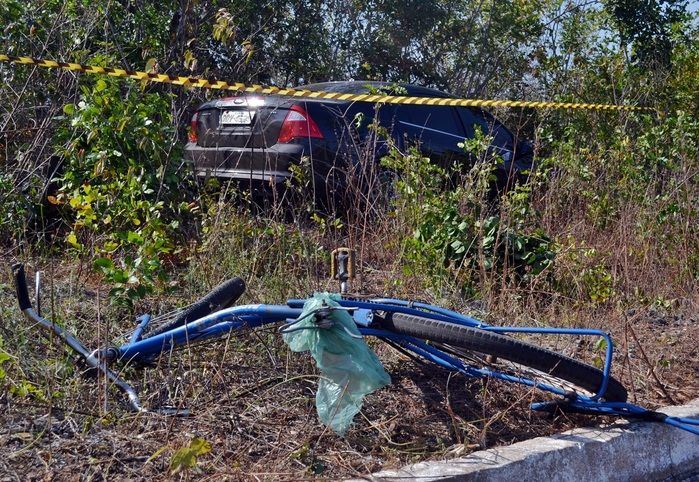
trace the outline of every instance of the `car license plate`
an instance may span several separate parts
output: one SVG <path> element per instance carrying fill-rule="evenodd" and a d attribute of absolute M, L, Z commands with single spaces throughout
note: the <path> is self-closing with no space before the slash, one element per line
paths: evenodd
<path fill-rule="evenodd" d="M 254 115 L 254 112 L 246 110 L 227 110 L 222 112 L 221 119 L 221 125 L 248 125 L 252 123 L 252 119 Z"/>

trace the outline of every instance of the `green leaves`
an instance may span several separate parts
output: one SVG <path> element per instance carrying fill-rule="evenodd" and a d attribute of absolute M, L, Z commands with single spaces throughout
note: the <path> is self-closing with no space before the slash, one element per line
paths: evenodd
<path fill-rule="evenodd" d="M 164 220 L 166 215 L 180 211 L 182 191 L 178 177 L 173 173 L 174 163 L 169 162 L 170 156 L 179 156 L 179 144 L 172 146 L 170 142 L 176 142 L 168 97 L 163 95 L 143 94 L 139 89 L 131 88 L 122 96 L 123 81 L 101 76 L 91 87 L 83 85 L 81 101 L 65 105 L 62 111 L 69 116 L 71 128 L 61 131 L 59 137 L 64 146 L 62 152 L 66 165 L 58 197 L 66 220 L 73 228 L 65 239 L 70 246 L 82 254 L 89 245 L 95 254 L 94 267 L 113 285 L 110 294 L 113 302 L 131 307 L 138 301 L 154 290 L 157 280 L 166 278 L 161 258 L 172 251 L 178 224 Z"/>
<path fill-rule="evenodd" d="M 606 352 L 607 346 L 608 346 L 607 341 L 605 338 L 600 337 L 594 345 L 593 349 L 594 349 L 595 354 L 592 361 L 595 367 L 602 369 L 604 365 L 604 359 L 602 355 Z"/>
<path fill-rule="evenodd" d="M 382 166 L 393 170 L 399 175 L 395 185 L 398 196 L 393 200 L 397 218 L 405 219 L 411 230 L 411 236 L 403 240 L 407 255 L 416 267 L 414 272 L 439 279 L 447 274 L 457 277 L 462 284 L 469 285 L 484 275 L 512 275 L 516 279 L 538 276 L 553 265 L 557 248 L 537 225 L 536 213 L 530 206 L 530 187 L 518 185 L 499 200 L 499 209 L 503 216 L 484 214 L 492 209 L 489 198 L 492 192 L 492 172 L 496 161 L 488 153 L 488 138 L 478 133 L 475 138 L 464 142 L 464 148 L 480 160 L 470 169 L 455 165 L 445 168 L 436 165 L 413 149 L 403 156 L 394 148 L 382 162 Z"/>
<path fill-rule="evenodd" d="M 187 470 L 195 468 L 199 457 L 210 452 L 212 447 L 210 443 L 204 439 L 198 437 L 194 437 L 188 446 L 180 448 L 172 457 L 170 464 L 170 468 L 171 476 Z"/>
<path fill-rule="evenodd" d="M 94 90 L 96 92 L 101 92 L 107 89 L 107 83 L 103 78 L 99 78 L 101 79 L 98 79 L 95 85 Z"/>
<path fill-rule="evenodd" d="M 673 35 L 672 29 L 687 20 L 686 15 L 687 2 L 683 0 L 648 1 L 630 0 L 608 0 L 605 7 L 611 14 L 621 34 L 622 41 L 628 45 L 633 45 L 633 58 L 645 67 L 669 67 L 673 47 L 682 40 L 682 35 Z"/>
<path fill-rule="evenodd" d="M 6 362 L 14 360 L 12 359 L 14 358 L 0 348 L 0 382 L 5 378 L 6 374 L 6 372 L 3 366 Z"/>
<path fill-rule="evenodd" d="M 82 245 L 78 242 L 76 234 L 74 232 L 70 232 L 66 238 L 66 240 L 73 248 L 78 249 L 78 250 L 82 248 Z"/>

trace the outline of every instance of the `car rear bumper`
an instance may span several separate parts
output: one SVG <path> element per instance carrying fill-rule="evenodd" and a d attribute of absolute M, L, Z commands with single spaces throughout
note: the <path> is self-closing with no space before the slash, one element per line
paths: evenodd
<path fill-rule="evenodd" d="M 289 166 L 300 162 L 304 149 L 303 145 L 293 144 L 277 144 L 269 148 L 210 147 L 202 147 L 190 142 L 185 149 L 185 158 L 193 162 L 194 171 L 197 176 L 206 177 L 275 182 L 282 182 L 291 177 Z"/>

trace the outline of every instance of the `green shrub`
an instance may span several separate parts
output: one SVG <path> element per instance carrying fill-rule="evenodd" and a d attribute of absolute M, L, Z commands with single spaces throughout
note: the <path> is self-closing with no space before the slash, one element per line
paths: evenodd
<path fill-rule="evenodd" d="M 114 301 L 131 306 L 152 291 L 158 278 L 164 278 L 163 258 L 175 249 L 174 238 L 186 203 L 182 203 L 182 181 L 175 174 L 180 155 L 167 95 L 142 93 L 133 82 L 124 87 L 124 81 L 100 78 L 92 86 L 83 86 L 81 98 L 77 105 L 68 104 L 64 108 L 70 123 L 59 133 L 62 144 L 60 151 L 65 159 L 65 168 L 55 202 L 61 204 L 72 229 L 65 239 L 76 253 L 90 256 L 95 266 L 113 286 L 110 295 Z"/>
<path fill-rule="evenodd" d="M 27 217 L 31 210 L 30 196 L 25 195 L 20 189 L 16 189 L 14 177 L 8 173 L 0 173 L 0 238 L 4 243 L 21 238 L 27 227 Z"/>
<path fill-rule="evenodd" d="M 415 149 L 410 149 L 404 156 L 395 149 L 381 162 L 383 166 L 398 173 L 394 203 L 395 216 L 403 220 L 411 232 L 403 241 L 406 254 L 414 272 L 426 274 L 437 281 L 446 275 L 457 281 L 463 288 L 474 289 L 476 281 L 485 281 L 482 277 L 494 274 L 500 276 L 513 274 L 517 279 L 539 275 L 551 265 L 555 257 L 555 247 L 536 222 L 535 212 L 530 206 L 530 192 L 528 186 L 518 186 L 498 201 L 493 201 L 493 173 L 498 159 L 487 154 L 488 139 L 478 134 L 475 139 L 468 140 L 462 145 L 466 150 L 475 153 L 476 163 L 468 170 L 458 163 L 446 169 L 434 164 Z"/>

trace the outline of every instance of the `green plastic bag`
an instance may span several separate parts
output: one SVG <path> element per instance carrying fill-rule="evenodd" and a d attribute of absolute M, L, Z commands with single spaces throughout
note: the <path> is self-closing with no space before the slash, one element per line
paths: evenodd
<path fill-rule="evenodd" d="M 390 383 L 391 379 L 384 369 L 380 361 L 364 340 L 351 337 L 344 328 L 358 336 L 359 332 L 351 316 L 345 311 L 335 311 L 329 316 L 335 323 L 331 328 L 318 328 L 310 315 L 293 327 L 309 327 L 313 329 L 305 329 L 284 334 L 284 340 L 294 352 L 310 351 L 321 373 L 316 396 L 317 413 L 321 421 L 340 435 L 344 435 L 349 428 L 353 418 L 361 408 L 364 396 Z M 322 307 L 324 302 L 327 306 L 338 307 L 339 294 L 317 293 L 305 303 L 302 316 L 306 315 Z"/>

